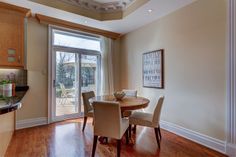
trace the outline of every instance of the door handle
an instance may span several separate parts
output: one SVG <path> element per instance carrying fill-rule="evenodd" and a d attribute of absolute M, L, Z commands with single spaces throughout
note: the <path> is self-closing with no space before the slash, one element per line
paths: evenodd
<path fill-rule="evenodd" d="M 54 89 L 56 86 L 56 82 L 57 81 L 53 80 L 53 85 Z"/>

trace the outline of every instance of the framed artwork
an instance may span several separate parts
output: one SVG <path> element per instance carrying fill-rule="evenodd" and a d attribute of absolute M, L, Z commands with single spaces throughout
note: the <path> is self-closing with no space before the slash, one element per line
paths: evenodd
<path fill-rule="evenodd" d="M 158 88 L 163 89 L 164 87 L 164 71 L 163 73 L 164 67 L 164 50 L 162 49 L 158 50 L 152 51 L 151 52 L 143 53 L 143 87 Z"/>

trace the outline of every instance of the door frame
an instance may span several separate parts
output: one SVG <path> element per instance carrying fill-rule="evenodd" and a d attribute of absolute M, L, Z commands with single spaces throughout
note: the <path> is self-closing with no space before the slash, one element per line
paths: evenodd
<path fill-rule="evenodd" d="M 233 157 L 236 153 L 236 93 L 236 66 L 235 68 L 236 60 L 236 30 L 236 1 L 234 0 L 227 0 L 227 46 L 226 53 L 227 51 L 226 62 L 227 63 L 226 70 L 227 71 L 226 78 L 226 85 L 227 83 L 226 90 L 227 99 L 226 114 L 226 146 L 225 144 L 226 150 L 226 154 Z"/>
<path fill-rule="evenodd" d="M 100 71 L 100 72 L 97 73 L 98 82 L 101 81 L 101 56 L 101 52 L 93 50 L 89 50 L 85 49 L 75 48 L 60 46 L 53 46 L 52 44 L 54 40 L 53 37 L 53 30 L 65 31 L 66 32 L 71 33 L 75 33 L 84 35 L 88 35 L 88 39 L 91 35 L 91 37 L 97 37 L 98 39 L 101 37 L 82 32 L 69 29 L 56 26 L 52 25 L 49 25 L 48 28 L 48 78 L 48 124 L 58 121 L 75 118 L 82 117 L 84 113 L 81 113 L 81 100 L 80 98 L 78 104 L 79 102 L 78 114 L 75 114 L 61 117 L 56 117 L 54 118 L 55 105 L 53 105 L 55 97 L 54 88 L 55 69 L 54 71 L 53 68 L 55 68 L 55 59 L 53 54 L 54 52 L 55 55 L 56 51 L 61 51 L 74 53 L 78 54 L 79 58 L 79 63 L 78 67 L 79 71 L 79 89 L 77 94 L 78 94 L 79 98 L 81 94 L 81 75 L 80 77 L 81 69 L 81 55 L 88 55 L 97 56 L 98 58 L 98 71 Z M 99 85 L 97 90 L 100 94 L 101 87 Z"/>
<path fill-rule="evenodd" d="M 76 79 L 79 75 L 80 77 L 80 55 L 75 51 L 68 49 L 67 50 L 53 47 L 51 52 L 52 58 L 52 81 L 53 83 L 51 89 L 52 87 L 52 100 L 51 107 L 52 111 L 51 116 L 52 116 L 51 118 L 52 122 L 60 121 L 68 119 L 76 118 L 81 116 L 80 109 L 80 99 L 77 101 L 75 102 L 78 102 L 78 111 L 79 112 L 70 114 L 64 115 L 56 116 L 56 92 L 55 88 L 56 72 L 56 53 L 59 52 L 63 52 L 70 53 L 74 54 L 78 56 L 78 62 L 74 64 L 76 64 L 77 69 L 74 71 L 79 70 L 79 71 L 76 72 Z M 80 90 L 77 91 L 79 92 L 75 92 L 77 98 L 80 94 Z M 75 88 L 81 86 L 76 83 L 76 84 Z M 80 82 L 79 80 L 78 82 Z M 75 57 L 76 59 L 76 56 Z"/>

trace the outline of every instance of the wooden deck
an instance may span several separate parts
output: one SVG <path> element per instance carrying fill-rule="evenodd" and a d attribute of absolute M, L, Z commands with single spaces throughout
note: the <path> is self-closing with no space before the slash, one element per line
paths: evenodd
<path fill-rule="evenodd" d="M 58 116 L 70 114 L 76 113 L 78 112 L 77 109 L 77 105 L 73 102 L 75 101 L 74 98 L 57 98 L 56 101 L 57 102 L 56 109 L 56 115 Z M 83 106 L 82 104 L 81 106 L 81 112 L 83 112 L 84 111 Z"/>

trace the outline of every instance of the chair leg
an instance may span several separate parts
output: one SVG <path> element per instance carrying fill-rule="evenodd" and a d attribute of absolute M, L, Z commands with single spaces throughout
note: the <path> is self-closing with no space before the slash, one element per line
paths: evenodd
<path fill-rule="evenodd" d="M 108 141 L 108 137 L 105 137 L 105 142 L 107 145 Z"/>
<path fill-rule="evenodd" d="M 158 146 L 159 150 L 160 148 L 160 143 L 158 135 L 158 128 L 154 128 L 156 138 Z"/>
<path fill-rule="evenodd" d="M 125 133 L 126 139 L 126 144 L 129 144 L 129 129 L 127 129 Z"/>
<path fill-rule="evenodd" d="M 95 135 L 94 138 L 93 144 L 92 157 L 96 156 L 95 155 L 96 148 L 98 136 Z"/>
<path fill-rule="evenodd" d="M 119 140 L 121 139 L 117 140 L 117 157 L 120 157 L 121 144 L 121 140 Z"/>
<path fill-rule="evenodd" d="M 135 135 L 136 131 L 137 126 L 135 124 L 133 128 L 133 132 Z"/>
<path fill-rule="evenodd" d="M 129 128 L 129 137 L 131 138 L 132 135 L 131 134 L 132 125 L 130 123 Z"/>
<path fill-rule="evenodd" d="M 160 141 L 162 139 L 161 130 L 160 131 L 160 126 L 158 126 L 158 130 L 160 138 Z"/>
<path fill-rule="evenodd" d="M 87 117 L 85 115 L 84 119 L 82 131 L 84 131 L 86 125 L 87 119 Z"/>

